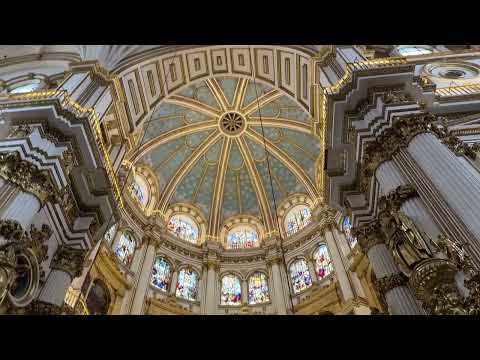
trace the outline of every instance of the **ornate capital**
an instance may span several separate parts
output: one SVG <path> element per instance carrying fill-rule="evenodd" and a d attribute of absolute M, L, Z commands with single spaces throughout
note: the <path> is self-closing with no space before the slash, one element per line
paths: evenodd
<path fill-rule="evenodd" d="M 42 203 L 56 195 L 56 190 L 52 182 L 48 172 L 39 170 L 36 166 L 29 162 L 21 159 L 18 152 L 12 152 L 10 153 L 0 153 L 0 177 L 20 187 L 24 191 L 31 193 L 37 197 Z"/>
<path fill-rule="evenodd" d="M 380 211 L 386 211 L 391 210 L 398 211 L 405 202 L 410 199 L 419 195 L 415 187 L 411 185 L 400 185 L 394 190 L 383 196 L 379 199 L 378 204 Z"/>
<path fill-rule="evenodd" d="M 398 274 L 389 275 L 381 278 L 376 281 L 376 285 L 378 289 L 382 294 L 386 294 L 389 291 L 397 287 L 404 286 L 408 283 L 408 277 L 407 277 L 401 273 L 396 273 Z"/>
<path fill-rule="evenodd" d="M 71 276 L 72 280 L 76 277 L 80 276 L 83 268 L 86 252 L 85 250 L 72 248 L 68 246 L 60 244 L 52 259 L 51 268 L 57 270 L 62 271 L 67 273 Z"/>
<path fill-rule="evenodd" d="M 370 248 L 376 245 L 385 243 L 383 235 L 381 231 L 380 223 L 375 220 L 367 224 L 362 226 L 353 228 L 352 230 L 352 234 L 357 237 L 359 243 L 363 251 L 367 253 Z"/>
<path fill-rule="evenodd" d="M 22 239 L 25 234 L 25 232 L 19 222 L 12 220 L 4 219 L 0 219 L 0 236 L 1 236 L 7 240 L 18 241 Z"/>

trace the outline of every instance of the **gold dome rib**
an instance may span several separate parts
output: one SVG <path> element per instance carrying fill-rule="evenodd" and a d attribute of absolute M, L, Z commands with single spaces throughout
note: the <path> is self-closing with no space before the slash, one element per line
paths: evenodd
<path fill-rule="evenodd" d="M 185 162 L 181 164 L 170 180 L 165 187 L 163 191 L 160 199 L 158 204 L 158 208 L 162 214 L 166 214 L 165 213 L 168 207 L 168 203 L 173 193 L 181 181 L 184 177 L 190 170 L 195 164 L 202 155 L 221 137 L 221 133 L 217 130 L 208 136 L 197 148 Z"/>
<path fill-rule="evenodd" d="M 232 139 L 228 137 L 225 137 L 223 143 L 220 161 L 217 166 L 217 175 L 215 181 L 214 190 L 210 213 L 208 226 L 207 231 L 207 236 L 214 239 L 218 238 L 220 228 L 221 216 L 221 212 L 223 204 L 223 199 L 227 166 L 231 149 Z"/>
<path fill-rule="evenodd" d="M 217 120 L 209 120 L 199 123 L 191 124 L 174 129 L 166 132 L 148 141 L 140 147 L 132 157 L 131 164 L 135 164 L 138 160 L 151 151 L 157 147 L 166 143 L 191 134 L 198 132 L 214 129 L 218 127 Z"/>
<path fill-rule="evenodd" d="M 267 150 L 280 160 L 304 185 L 310 197 L 315 201 L 320 197 L 320 195 L 315 185 L 309 177 L 302 168 L 301 166 L 300 166 L 282 150 L 267 139 L 265 139 L 265 143 Z M 264 141 L 262 136 L 253 130 L 249 128 L 245 133 L 258 143 L 263 146 L 264 145 Z"/>
<path fill-rule="evenodd" d="M 241 107 L 243 104 L 246 93 L 248 82 L 249 84 L 249 79 L 245 78 L 240 78 L 237 83 L 237 88 L 236 86 L 233 102 L 233 106 L 234 110 L 239 111 L 240 111 Z"/>
<path fill-rule="evenodd" d="M 307 134 L 312 135 L 311 126 L 304 123 L 292 120 L 282 118 L 262 117 L 260 122 L 260 117 L 248 117 L 248 124 L 254 126 L 261 126 L 263 122 L 263 126 L 273 127 L 292 130 Z"/>
<path fill-rule="evenodd" d="M 269 233 L 276 230 L 273 219 L 270 207 L 268 203 L 266 191 L 262 180 L 261 179 L 245 140 L 242 136 L 237 139 L 237 143 L 245 163 L 256 194 L 266 229 L 268 234 Z"/>
<path fill-rule="evenodd" d="M 260 109 L 264 106 L 280 97 L 284 95 L 283 94 L 282 92 L 278 90 L 273 90 L 263 95 L 258 98 L 258 102 L 257 100 L 255 100 L 247 106 L 241 110 L 241 111 L 245 117 L 246 116 L 258 109 L 260 108 Z"/>
<path fill-rule="evenodd" d="M 173 95 L 168 98 L 167 102 L 185 107 L 202 113 L 215 118 L 219 117 L 221 115 L 221 111 L 209 106 L 202 102 L 186 97 L 179 95 Z"/>
<path fill-rule="evenodd" d="M 222 89 L 215 78 L 212 78 L 205 81 L 207 85 L 211 91 L 217 102 L 224 112 L 228 110 L 230 107 L 227 99 Z"/>

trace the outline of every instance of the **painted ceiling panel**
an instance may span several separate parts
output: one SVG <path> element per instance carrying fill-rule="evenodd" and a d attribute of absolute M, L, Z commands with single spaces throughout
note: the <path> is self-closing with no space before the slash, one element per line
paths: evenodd
<path fill-rule="evenodd" d="M 257 80 L 255 85 L 252 81 L 250 81 L 247 86 L 247 87 L 243 104 L 242 108 L 248 105 L 263 95 L 273 90 L 274 89 L 270 86 L 265 84 L 258 81 Z"/>
<path fill-rule="evenodd" d="M 224 78 L 219 78 L 218 81 L 223 90 L 224 93 L 230 105 L 234 104 L 233 103 L 234 96 L 236 87 L 239 79 L 235 78 L 226 77 Z"/>
<path fill-rule="evenodd" d="M 213 108 L 220 110 L 220 107 L 205 81 L 202 81 L 197 83 L 190 86 L 183 90 L 178 92 L 178 94 L 195 100 L 208 105 Z"/>

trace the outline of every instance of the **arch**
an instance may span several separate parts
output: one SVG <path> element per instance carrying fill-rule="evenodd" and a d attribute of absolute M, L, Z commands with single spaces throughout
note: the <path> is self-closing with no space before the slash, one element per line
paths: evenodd
<path fill-rule="evenodd" d="M 92 284 L 86 298 L 86 303 L 88 311 L 90 315 L 106 315 L 110 306 L 111 298 L 110 293 L 106 284 L 100 279 L 95 279 Z"/>
<path fill-rule="evenodd" d="M 114 223 L 105 234 L 104 237 L 108 244 L 112 244 L 114 240 L 116 233 L 117 233 L 118 223 Z"/>
<path fill-rule="evenodd" d="M 291 261 L 288 267 L 289 271 L 289 275 L 293 290 L 295 295 L 296 294 L 300 293 L 309 288 L 313 284 L 311 275 L 308 267 L 308 263 L 306 259 L 302 257 L 298 257 Z"/>
<path fill-rule="evenodd" d="M 221 284 L 220 305 L 231 306 L 240 306 L 242 301 L 242 285 L 241 278 L 230 271 L 221 277 Z"/>
<path fill-rule="evenodd" d="M 249 226 L 255 229 L 257 233 L 258 237 L 258 246 L 262 246 L 261 245 L 265 236 L 265 229 L 263 225 L 260 220 L 256 217 L 251 215 L 241 214 L 243 215 L 236 215 L 226 219 L 223 224 L 222 229 L 220 233 L 220 238 L 225 248 L 229 248 L 227 244 L 227 235 L 238 226 Z"/>
<path fill-rule="evenodd" d="M 324 243 L 320 243 L 316 248 L 313 253 L 312 258 L 314 262 L 314 266 L 317 279 L 321 280 L 326 277 L 334 271 L 333 262 L 331 257 L 329 253 L 328 246 Z"/>
<path fill-rule="evenodd" d="M 179 298 L 190 301 L 196 301 L 198 296 L 199 284 L 199 273 L 191 267 L 189 266 L 187 267 L 181 268 L 178 274 L 178 278 L 177 282 L 175 295 Z"/>
<path fill-rule="evenodd" d="M 230 229 L 226 235 L 225 243 L 227 249 L 255 248 L 260 246 L 260 240 L 259 235 L 255 227 L 249 224 L 241 223 L 234 226 Z"/>
<path fill-rule="evenodd" d="M 163 255 L 158 255 L 155 259 L 152 269 L 151 279 L 150 283 L 156 288 L 162 291 L 167 292 L 169 291 L 171 283 L 171 279 L 173 271 L 173 267 L 171 262 Z"/>
<path fill-rule="evenodd" d="M 128 267 L 131 265 L 135 251 L 137 247 L 137 242 L 134 236 L 132 231 L 128 229 L 129 230 L 123 230 L 120 238 L 118 242 L 115 247 L 114 251 L 117 256 L 122 263 Z"/>
<path fill-rule="evenodd" d="M 266 303 L 270 302 L 270 292 L 269 288 L 268 277 L 266 273 L 262 271 L 256 271 L 248 277 L 248 304 L 253 305 Z"/>

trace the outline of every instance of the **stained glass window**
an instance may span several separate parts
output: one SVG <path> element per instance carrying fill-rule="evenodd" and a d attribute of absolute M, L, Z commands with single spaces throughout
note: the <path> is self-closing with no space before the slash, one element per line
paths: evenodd
<path fill-rule="evenodd" d="M 114 225 L 110 227 L 110 229 L 106 232 L 104 237 L 106 241 L 110 244 L 113 240 L 115 236 L 117 227 L 117 224 L 114 224 Z"/>
<path fill-rule="evenodd" d="M 193 243 L 197 243 L 199 234 L 198 229 L 196 225 L 193 220 L 192 220 L 187 216 L 179 214 L 181 215 L 176 215 L 171 218 L 168 224 L 168 230 L 175 235 L 180 238 L 189 242 Z"/>
<path fill-rule="evenodd" d="M 194 301 L 196 300 L 198 291 L 199 275 L 194 271 L 190 269 L 183 269 L 178 273 L 178 278 L 176 290 L 176 296 L 187 300 Z"/>
<path fill-rule="evenodd" d="M 411 56 L 428 54 L 432 53 L 432 50 L 428 48 L 420 46 L 403 46 L 396 48 L 396 52 L 401 56 Z"/>
<path fill-rule="evenodd" d="M 270 301 L 269 294 L 268 283 L 266 275 L 263 273 L 259 272 L 254 274 L 249 278 L 248 285 L 248 302 L 253 305 L 268 302 Z"/>
<path fill-rule="evenodd" d="M 155 261 L 152 272 L 152 276 L 151 283 L 160 290 L 167 291 L 170 283 L 171 275 L 171 267 L 169 263 L 162 257 L 158 257 Z"/>
<path fill-rule="evenodd" d="M 237 276 L 229 274 L 230 275 L 226 275 L 222 278 L 221 297 L 221 305 L 241 305 L 241 281 Z"/>
<path fill-rule="evenodd" d="M 247 226 L 237 226 L 228 233 L 227 238 L 227 248 L 231 249 L 246 248 L 251 248 L 259 246 L 259 241 L 257 233 L 253 227 Z"/>
<path fill-rule="evenodd" d="M 309 224 L 311 220 L 311 212 L 309 207 L 304 205 L 298 205 L 291 209 L 285 218 L 285 222 L 287 234 L 289 236 L 295 233 Z"/>
<path fill-rule="evenodd" d="M 34 91 L 40 88 L 41 86 L 41 80 L 37 79 L 34 79 L 26 83 L 16 86 L 9 91 L 13 94 L 18 93 L 24 93 Z"/>
<path fill-rule="evenodd" d="M 140 203 L 142 207 L 146 206 L 148 202 L 148 187 L 143 177 L 139 176 L 135 176 L 134 180 L 130 185 L 130 191 L 136 200 Z"/>
<path fill-rule="evenodd" d="M 132 235 L 128 232 L 124 232 L 120 238 L 115 250 L 115 253 L 118 257 L 125 265 L 130 266 L 132 260 L 136 245 Z"/>
<path fill-rule="evenodd" d="M 333 264 L 329 254 L 327 246 L 325 244 L 321 244 L 314 253 L 313 256 L 315 263 L 315 269 L 318 279 L 320 280 L 330 274 L 333 270 Z"/>
<path fill-rule="evenodd" d="M 356 245 L 357 241 L 357 239 L 352 233 L 352 224 L 350 218 L 347 216 L 345 216 L 343 222 L 342 227 L 348 243 L 350 247 L 351 248 L 352 248 Z"/>
<path fill-rule="evenodd" d="M 312 285 L 312 281 L 310 273 L 308 269 L 308 265 L 304 259 L 299 259 L 290 265 L 290 274 L 294 293 L 298 293 L 306 289 Z"/>

